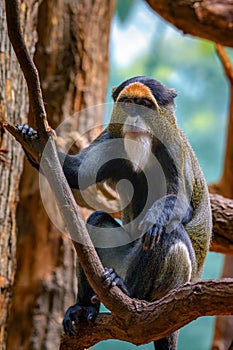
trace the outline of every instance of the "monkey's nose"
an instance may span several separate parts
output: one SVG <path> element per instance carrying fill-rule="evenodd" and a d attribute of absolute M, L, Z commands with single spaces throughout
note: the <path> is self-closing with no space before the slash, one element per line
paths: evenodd
<path fill-rule="evenodd" d="M 127 120 L 127 121 L 130 125 L 134 125 L 134 126 L 138 124 L 140 117 L 138 114 L 133 115 L 135 116 L 130 115 Z"/>
<path fill-rule="evenodd" d="M 129 115 L 133 118 L 138 118 L 140 115 L 139 110 L 139 106 L 136 104 L 132 104 L 131 107 L 128 112 L 129 112 Z"/>

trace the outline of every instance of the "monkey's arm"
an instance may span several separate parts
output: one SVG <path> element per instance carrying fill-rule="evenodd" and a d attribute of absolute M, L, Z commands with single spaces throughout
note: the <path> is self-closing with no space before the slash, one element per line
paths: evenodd
<path fill-rule="evenodd" d="M 139 229 L 141 230 L 143 234 L 142 241 L 144 249 L 153 249 L 156 243 L 159 241 L 161 234 L 165 233 L 169 234 L 171 232 L 180 224 L 186 225 L 190 221 L 192 217 L 193 209 L 191 205 L 184 199 L 178 198 L 176 195 L 172 194 L 161 198 L 155 202 L 147 212 L 144 218 L 139 225 Z"/>
<path fill-rule="evenodd" d="M 89 146 L 81 151 L 75 155 L 69 155 L 58 151 L 59 160 L 63 168 L 64 173 L 69 184 L 71 188 L 80 189 L 84 189 L 93 184 L 101 182 L 109 178 L 111 174 L 110 169 L 107 162 L 105 162 L 107 149 L 110 148 L 109 143 L 112 137 L 108 130 L 104 130 Z M 37 132 L 32 128 L 26 124 L 24 125 L 18 125 L 18 132 L 22 134 L 26 140 L 33 140 L 38 137 Z M 34 161 L 24 148 L 27 158 L 33 167 L 40 171 L 40 165 Z"/>
<path fill-rule="evenodd" d="M 69 184 L 71 188 L 84 190 L 89 186 L 94 184 L 99 183 L 104 181 L 110 177 L 110 168 L 108 165 L 106 154 L 108 150 L 111 146 L 109 143 L 112 137 L 108 130 L 104 130 L 89 146 L 81 151 L 75 155 L 70 155 L 58 152 L 59 159 L 63 168 L 64 173 Z"/>

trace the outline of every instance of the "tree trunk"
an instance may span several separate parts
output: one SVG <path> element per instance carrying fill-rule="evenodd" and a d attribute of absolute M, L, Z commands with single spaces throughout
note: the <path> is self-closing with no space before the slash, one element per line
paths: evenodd
<path fill-rule="evenodd" d="M 61 234 L 49 220 L 40 198 L 38 175 L 31 167 L 26 159 L 20 186 L 20 200 L 17 218 L 17 224 L 19 228 L 19 237 L 17 247 L 17 270 L 11 316 L 10 316 L 7 349 L 12 350 L 56 349 L 59 345 L 59 336 L 62 330 L 61 324 L 65 309 L 75 302 L 76 290 L 75 267 L 75 255 L 70 241 L 66 236 Z M 35 55 L 35 61 L 38 68 L 42 84 L 42 88 L 50 125 L 55 129 L 62 120 L 83 108 L 104 102 L 108 75 L 108 48 L 110 24 L 114 8 L 114 1 L 57 0 L 52 2 L 48 0 L 43 0 L 39 6 L 37 27 L 38 39 Z M 76 125 L 80 132 L 102 122 L 94 116 L 84 119 L 81 114 Z M 83 210 L 83 217 L 88 212 Z"/>
<path fill-rule="evenodd" d="M 16 265 L 15 255 L 16 251 L 16 239 L 17 233 L 16 210 L 19 199 L 18 189 L 23 163 L 23 153 L 22 149 L 9 134 L 0 130 L 0 209 L 0 255 L 1 259 L 0 266 L 0 348 L 5 350 L 7 330 L 6 326 L 8 318 Z M 21 70 L 8 38 L 6 23 L 5 8 L 4 1 L 0 0 L 0 45 L 1 49 L 0 60 L 0 120 L 5 118 L 15 124 L 25 122 L 28 109 L 28 101 L 26 85 L 23 78 Z M 28 48 L 32 53 L 35 43 L 35 13 L 37 5 L 31 8 L 28 2 L 21 1 L 21 19 L 27 42 Z M 26 33 L 30 33 L 29 37 Z"/>

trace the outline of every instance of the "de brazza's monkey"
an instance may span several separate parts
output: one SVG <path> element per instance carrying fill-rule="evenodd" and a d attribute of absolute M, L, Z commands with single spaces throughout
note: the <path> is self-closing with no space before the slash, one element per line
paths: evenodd
<path fill-rule="evenodd" d="M 117 285 L 131 297 L 151 301 L 161 298 L 169 291 L 182 285 L 187 282 L 198 280 L 201 276 L 203 265 L 210 243 L 212 228 L 211 213 L 207 185 L 193 150 L 178 126 L 174 114 L 174 99 L 177 94 L 150 77 L 138 76 L 126 81 L 113 90 L 114 107 L 109 125 L 89 146 L 76 155 L 59 154 L 65 175 L 71 188 L 84 189 L 95 183 L 105 182 L 118 191 L 122 209 L 122 226 L 107 213 L 98 210 L 87 219 L 87 227 L 104 266 L 109 266 L 104 275 L 105 281 Z M 99 311 L 99 303 L 85 276 L 81 267 L 78 266 L 78 292 L 77 303 L 67 310 L 63 323 L 65 332 L 69 335 L 74 335 L 73 322 L 78 323 L 82 314 L 89 320 L 95 318 Z M 177 341 L 177 331 L 167 337 L 155 342 L 155 349 L 175 350 Z M 26 125 L 17 128 L 27 138 L 36 136 L 36 132 Z"/>

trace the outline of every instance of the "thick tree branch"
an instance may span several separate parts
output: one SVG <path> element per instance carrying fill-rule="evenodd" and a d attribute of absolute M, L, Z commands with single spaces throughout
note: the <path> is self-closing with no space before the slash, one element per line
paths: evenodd
<path fill-rule="evenodd" d="M 172 0 L 147 0 L 147 2 L 151 7 L 155 11 L 166 20 L 185 33 L 207 39 L 225 46 L 233 47 L 233 5 L 232 1 L 228 0 L 184 0 L 170 1 Z"/>
<path fill-rule="evenodd" d="M 228 279 L 224 280 L 204 281 L 193 284 L 187 284 L 181 288 L 172 291 L 160 300 L 150 303 L 139 300 L 131 300 L 131 315 L 130 322 L 123 320 L 119 323 L 109 314 L 100 314 L 95 323 L 81 324 L 77 328 L 78 336 L 72 337 L 64 336 L 61 345 L 60 350 L 74 349 L 79 350 L 92 346 L 101 340 L 113 338 L 131 342 L 138 345 L 152 341 L 169 334 L 201 316 L 210 316 L 222 314 L 227 315 L 232 314 L 233 310 L 233 300 L 232 295 L 233 279 Z"/>
<path fill-rule="evenodd" d="M 213 219 L 213 240 L 211 246 L 211 251 L 219 252 L 226 254 L 233 254 L 233 224 L 232 226 L 233 220 L 233 199 L 228 199 L 220 195 L 216 194 L 210 194 L 211 203 Z"/>

